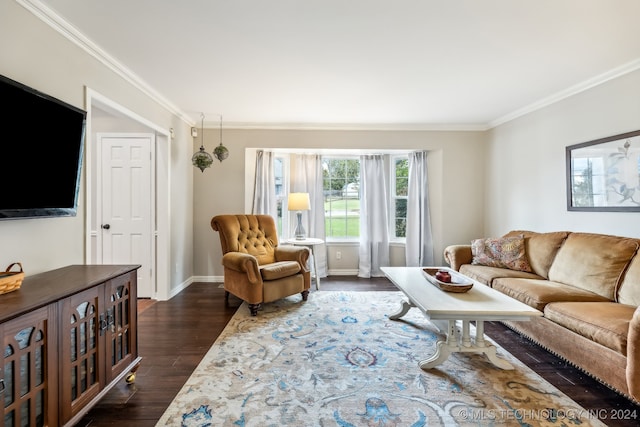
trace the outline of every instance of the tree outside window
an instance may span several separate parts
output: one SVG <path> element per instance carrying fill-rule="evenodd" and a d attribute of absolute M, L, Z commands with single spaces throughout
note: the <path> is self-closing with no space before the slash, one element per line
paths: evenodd
<path fill-rule="evenodd" d="M 323 157 L 322 163 L 323 167 L 323 185 L 325 216 L 325 232 L 327 238 L 344 239 L 357 239 L 359 235 L 360 205 L 360 176 L 360 163 L 358 157 Z"/>

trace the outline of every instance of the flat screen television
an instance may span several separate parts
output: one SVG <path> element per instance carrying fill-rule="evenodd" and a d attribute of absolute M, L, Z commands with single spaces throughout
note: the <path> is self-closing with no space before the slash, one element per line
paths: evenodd
<path fill-rule="evenodd" d="M 86 115 L 85 111 L 6 77 L 0 75 L 0 103 L 3 107 L 0 116 L 0 181 L 3 191 L 0 197 L 0 220 L 27 218 L 76 216 L 84 147 Z"/>

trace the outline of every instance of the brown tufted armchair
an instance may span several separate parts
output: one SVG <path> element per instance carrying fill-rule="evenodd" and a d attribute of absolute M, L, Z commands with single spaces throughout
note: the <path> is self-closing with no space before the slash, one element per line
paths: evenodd
<path fill-rule="evenodd" d="M 307 247 L 291 246 L 278 246 L 277 229 L 273 218 L 268 215 L 217 215 L 212 218 L 211 227 L 219 234 L 223 255 L 225 299 L 228 302 L 229 292 L 248 303 L 251 315 L 256 316 L 261 303 L 274 301 L 300 292 L 303 300 L 307 300 L 310 287 L 310 272 L 307 268 L 309 253 Z"/>

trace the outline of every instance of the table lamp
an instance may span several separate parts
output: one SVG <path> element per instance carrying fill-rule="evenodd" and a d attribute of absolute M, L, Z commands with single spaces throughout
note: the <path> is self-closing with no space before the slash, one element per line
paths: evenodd
<path fill-rule="evenodd" d="M 290 193 L 288 196 L 288 211 L 297 211 L 297 225 L 295 229 L 295 236 L 296 240 L 304 240 L 306 237 L 304 228 L 302 224 L 302 210 L 310 210 L 310 201 L 308 193 Z"/>

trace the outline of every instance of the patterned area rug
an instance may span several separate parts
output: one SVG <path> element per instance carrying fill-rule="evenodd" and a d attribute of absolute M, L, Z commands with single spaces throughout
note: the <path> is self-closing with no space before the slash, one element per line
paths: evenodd
<path fill-rule="evenodd" d="M 245 304 L 240 308 L 158 422 L 157 426 L 341 426 L 395 426 L 604 426 L 584 409 L 502 349 L 497 354 L 514 365 L 515 370 L 507 371 L 495 367 L 483 355 L 464 353 L 454 354 L 446 362 L 428 371 L 419 368 L 418 363 L 432 354 L 439 336 L 438 330 L 415 308 L 397 322 L 387 318 L 399 308 L 401 292 L 315 292 L 303 304 L 299 295 L 265 305 L 256 317 L 251 317 Z"/>

